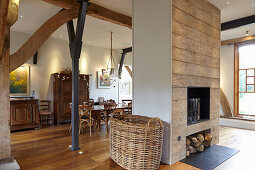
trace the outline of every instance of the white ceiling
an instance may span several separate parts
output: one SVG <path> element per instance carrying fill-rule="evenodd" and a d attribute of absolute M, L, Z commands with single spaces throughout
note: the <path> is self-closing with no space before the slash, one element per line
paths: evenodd
<path fill-rule="evenodd" d="M 249 24 L 251 25 L 242 26 L 244 27 L 239 27 L 234 29 L 223 31 L 221 33 L 221 40 L 227 40 L 241 37 L 245 37 L 246 35 L 246 31 L 249 31 L 249 35 L 255 35 L 255 24 Z"/>
<path fill-rule="evenodd" d="M 110 47 L 110 32 L 113 31 L 113 49 L 121 49 L 129 47 L 132 45 L 132 30 L 126 27 L 114 24 L 88 16 L 87 16 L 86 20 L 84 33 L 83 42 L 88 44 L 101 47 L 108 48 Z M 60 8 L 49 4 L 40 0 L 21 0 L 20 3 L 19 14 L 19 18 L 17 22 L 10 28 L 14 31 L 22 32 L 32 34 L 48 19 L 55 14 L 60 10 Z M 130 16 L 132 16 L 132 0 L 91 0 L 91 2 L 95 3 L 117 12 Z M 51 37 L 68 41 L 68 36 L 67 32 L 66 25 L 62 25 Z M 76 23 L 76 20 L 73 22 Z"/>
<path fill-rule="evenodd" d="M 132 30 L 128 28 L 114 24 L 91 17 L 87 15 L 85 29 L 83 40 L 85 43 L 96 46 L 108 48 L 110 47 L 110 32 L 113 31 L 113 49 L 121 49 L 129 47 L 132 45 Z M 61 9 L 40 0 L 21 0 L 20 3 L 19 16 L 19 20 L 15 23 L 11 29 L 15 31 L 33 34 L 45 21 L 58 12 Z M 255 14 L 255 0 L 207 0 L 217 7 L 221 9 L 221 23 L 241 18 Z M 125 15 L 132 16 L 132 0 L 90 0 L 94 3 L 117 12 L 121 13 Z M 245 36 L 245 32 L 248 31 L 250 35 L 255 34 L 255 24 L 250 25 L 230 30 L 223 31 L 221 35 L 221 40 L 231 39 Z M 68 40 L 66 25 L 61 26 L 51 37 L 64 40 Z M 231 4 L 227 4 L 228 1 Z"/>
<path fill-rule="evenodd" d="M 255 0 L 207 0 L 209 1 L 217 7 L 221 9 L 221 23 L 222 23 L 234 20 L 252 15 L 254 15 L 255 13 Z M 229 30 L 223 31 L 221 33 L 221 40 L 225 40 L 237 38 L 246 36 L 246 31 L 249 31 L 249 35 L 254 35 L 255 33 L 255 24 L 250 24 L 252 25 L 248 25 L 241 27 Z M 228 5 L 227 2 L 230 2 Z"/>
<path fill-rule="evenodd" d="M 221 9 L 221 21 L 222 23 L 237 19 L 249 16 L 255 14 L 255 0 L 207 0 L 216 6 L 217 7 Z M 227 2 L 230 2 L 228 5 Z"/>

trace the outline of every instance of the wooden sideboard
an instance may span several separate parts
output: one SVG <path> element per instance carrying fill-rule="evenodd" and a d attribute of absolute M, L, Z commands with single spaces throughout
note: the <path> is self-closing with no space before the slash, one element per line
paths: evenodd
<path fill-rule="evenodd" d="M 53 97 L 54 103 L 53 101 L 54 112 L 54 116 L 55 124 L 59 124 L 65 122 L 70 122 L 71 120 L 71 109 L 69 105 L 72 101 L 72 74 L 58 73 L 54 73 L 53 75 L 52 73 L 53 79 L 53 93 L 54 99 Z M 79 103 L 81 104 L 84 102 L 88 102 L 89 98 L 89 81 L 90 75 L 79 74 Z"/>
<path fill-rule="evenodd" d="M 38 110 L 38 100 L 36 99 L 11 99 L 10 102 L 10 129 L 13 130 L 18 130 L 32 128 L 36 128 L 40 127 L 40 121 Z"/>

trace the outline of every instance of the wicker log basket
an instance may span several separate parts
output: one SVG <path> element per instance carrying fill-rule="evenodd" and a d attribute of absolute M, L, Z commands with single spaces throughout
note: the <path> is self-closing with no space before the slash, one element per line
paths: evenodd
<path fill-rule="evenodd" d="M 113 160 L 122 167 L 126 169 L 140 169 L 138 170 L 147 169 L 145 170 L 152 169 L 158 169 L 160 163 L 162 151 L 162 146 L 164 126 L 159 118 L 151 118 L 142 116 L 132 115 L 126 115 L 121 117 L 115 118 L 111 118 L 110 123 L 110 155 Z"/>

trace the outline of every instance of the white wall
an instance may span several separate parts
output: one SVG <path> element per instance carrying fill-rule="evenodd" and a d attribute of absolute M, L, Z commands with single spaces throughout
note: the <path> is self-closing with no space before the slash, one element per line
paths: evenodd
<path fill-rule="evenodd" d="M 144 115 L 151 117 L 158 117 L 164 121 L 165 127 L 163 150 L 162 161 L 166 163 L 170 164 L 170 133 L 171 111 L 171 0 L 162 0 L 158 1 L 152 0 L 133 0 L 133 73 L 133 110 L 134 114 Z"/>
<path fill-rule="evenodd" d="M 38 55 L 38 65 L 33 65 L 32 57 L 26 64 L 30 65 L 31 72 L 30 81 L 31 81 L 30 86 L 31 86 L 30 90 L 31 92 L 34 90 L 36 94 L 36 98 L 41 99 L 47 99 L 52 100 L 53 90 L 52 86 L 53 84 L 51 74 L 59 72 L 66 68 L 71 68 L 71 59 L 69 49 L 69 42 L 61 40 L 50 38 L 43 45 L 39 50 Z M 113 84 L 111 89 L 97 89 L 96 75 L 96 71 L 106 67 L 109 59 L 110 51 L 109 49 L 105 48 L 96 47 L 85 44 L 82 49 L 80 61 L 80 74 L 92 74 L 93 78 L 92 83 L 90 94 L 90 98 L 92 98 L 96 101 L 98 100 L 98 96 L 102 96 L 106 99 L 113 99 L 118 101 L 118 85 L 117 81 Z M 11 54 L 17 50 L 31 35 L 28 34 L 11 31 Z M 115 52 L 114 55 L 117 58 L 115 62 L 119 62 L 119 54 Z"/>
<path fill-rule="evenodd" d="M 121 79 L 119 79 L 119 101 L 121 102 L 123 100 L 128 99 L 132 100 L 132 78 L 125 67 L 126 66 L 123 66 Z M 129 84 L 129 92 L 128 94 L 122 93 L 121 87 L 121 83 L 126 83 L 128 82 Z M 133 67 L 129 65 L 126 65 L 130 67 L 129 68 Z"/>
<path fill-rule="evenodd" d="M 125 58 L 124 63 L 126 65 L 132 66 L 132 61 L 133 53 L 131 52 L 129 53 L 127 53 Z"/>
<path fill-rule="evenodd" d="M 228 45 L 230 46 L 224 45 L 226 46 L 221 46 L 220 61 L 220 86 L 223 90 L 227 98 L 229 103 L 232 110 L 233 112 L 234 106 L 234 45 Z"/>
<path fill-rule="evenodd" d="M 120 80 L 119 78 L 119 101 L 121 102 L 123 100 L 128 99 L 132 99 L 132 78 L 129 74 L 126 68 L 125 67 L 125 66 L 129 66 L 129 67 L 132 71 L 132 60 L 133 54 L 134 53 L 130 52 L 126 54 L 122 70 L 122 75 Z M 125 94 L 122 94 L 121 89 L 121 83 L 123 82 L 129 82 L 130 86 L 129 91 L 130 92 L 129 95 Z M 121 54 L 122 54 L 122 50 L 118 50 L 118 51 L 115 52 Z"/>

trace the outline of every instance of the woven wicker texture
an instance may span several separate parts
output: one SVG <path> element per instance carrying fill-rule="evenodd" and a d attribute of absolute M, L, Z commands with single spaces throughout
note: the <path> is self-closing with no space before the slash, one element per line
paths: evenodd
<path fill-rule="evenodd" d="M 159 118 L 151 118 L 142 116 L 132 115 L 127 115 L 117 118 L 111 118 L 110 123 L 110 154 L 112 159 L 118 164 L 122 167 L 126 169 L 140 169 L 138 170 L 147 169 L 145 170 L 152 169 L 158 169 L 160 163 L 162 151 L 163 132 L 164 128 L 163 124 Z"/>

